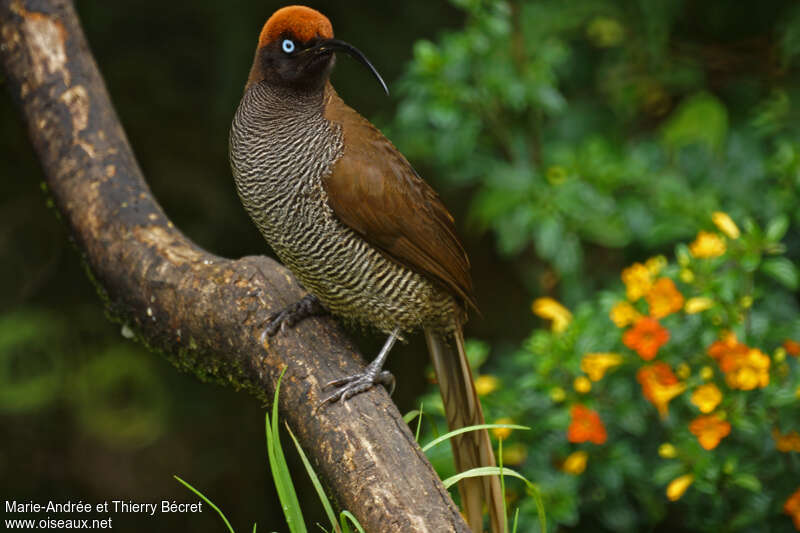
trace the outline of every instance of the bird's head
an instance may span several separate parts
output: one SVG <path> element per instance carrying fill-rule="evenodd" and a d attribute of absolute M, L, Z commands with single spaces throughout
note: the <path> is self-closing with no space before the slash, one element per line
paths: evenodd
<path fill-rule="evenodd" d="M 345 52 L 360 62 L 370 70 L 388 94 L 388 88 L 379 73 L 363 53 L 349 43 L 333 38 L 333 31 L 330 21 L 322 13 L 304 6 L 288 6 L 278 10 L 269 18 L 261 31 L 255 56 L 248 80 L 247 87 L 260 82 L 307 91 L 321 90 L 328 78 L 335 59 L 334 52 L 339 51 Z"/>

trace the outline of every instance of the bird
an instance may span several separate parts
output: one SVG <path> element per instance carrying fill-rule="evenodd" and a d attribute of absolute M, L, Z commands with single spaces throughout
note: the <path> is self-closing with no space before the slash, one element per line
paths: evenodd
<path fill-rule="evenodd" d="M 395 341 L 418 329 L 423 331 L 436 374 L 450 430 L 485 423 L 464 346 L 463 326 L 471 307 L 477 310 L 467 254 L 457 236 L 454 220 L 433 188 L 420 177 L 408 161 L 378 129 L 341 99 L 329 80 L 338 53 L 347 54 L 365 66 L 388 94 L 388 89 L 379 72 L 358 48 L 334 37 L 331 23 L 325 15 L 309 7 L 293 5 L 281 8 L 270 16 L 260 32 L 252 66 L 230 128 L 229 155 L 236 190 L 243 206 L 279 259 L 290 269 L 309 294 L 269 318 L 264 333 L 272 336 L 309 316 L 326 312 L 348 323 L 366 326 L 389 335 L 377 357 L 360 373 L 329 383 L 335 390 L 323 403 L 341 402 L 378 384 L 393 388 L 395 378 L 382 368 Z M 488 506 L 491 531 L 502 531 L 505 522 L 502 490 L 497 476 L 465 478 L 458 484 L 465 516 L 472 531 L 483 531 L 483 504 Z M 496 464 L 488 432 L 484 429 L 464 433 L 451 439 L 456 467 L 460 471 Z"/>

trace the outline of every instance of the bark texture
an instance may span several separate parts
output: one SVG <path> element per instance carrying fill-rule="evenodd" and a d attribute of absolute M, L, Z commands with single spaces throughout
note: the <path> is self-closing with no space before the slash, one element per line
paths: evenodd
<path fill-rule="evenodd" d="M 43 167 L 47 188 L 111 316 L 149 347 L 162 353 L 180 368 L 205 379 L 218 380 L 249 391 L 264 401 L 271 399 L 278 374 L 288 366 L 281 388 L 280 411 L 295 432 L 340 506 L 352 511 L 368 532 L 467 531 L 465 523 L 385 391 L 379 387 L 347 401 L 315 410 L 325 394 L 322 384 L 359 370 L 362 363 L 354 347 L 330 318 L 312 318 L 262 344 L 259 339 L 266 316 L 303 295 L 288 270 L 268 258 L 252 256 L 233 261 L 210 254 L 186 238 L 167 218 L 144 181 L 113 108 L 71 2 L 64 0 L 0 0 L 0 53 L 8 87 L 27 124 L 31 141 Z"/>

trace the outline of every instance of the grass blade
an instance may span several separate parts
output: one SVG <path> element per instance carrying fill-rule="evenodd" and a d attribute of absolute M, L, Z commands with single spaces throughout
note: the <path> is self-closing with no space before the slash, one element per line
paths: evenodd
<path fill-rule="evenodd" d="M 203 494 L 198 490 L 193 487 L 193 486 L 176 475 L 173 475 L 174 479 L 175 479 L 207 503 L 211 508 L 217 512 L 224 522 L 230 532 L 231 533 L 235 533 L 232 527 L 223 512 Z"/>
<path fill-rule="evenodd" d="M 265 417 L 266 434 L 269 464 L 275 485 L 289 529 L 291 533 L 307 533 L 306 528 L 300 508 L 280 441 L 278 418 L 278 402 L 280 383 L 286 368 L 283 369 L 277 383 L 273 402 L 272 415 L 272 421 L 268 412 Z"/>
<path fill-rule="evenodd" d="M 363 528 L 353 514 L 346 510 L 345 510 L 340 513 L 340 518 L 343 528 L 347 525 L 345 519 L 349 520 L 356 528 L 359 533 L 365 533 Z"/>
<path fill-rule="evenodd" d="M 294 443 L 308 474 L 317 493 L 324 508 L 326 514 L 333 528 L 336 533 L 341 533 L 341 530 L 337 522 L 336 517 L 331 504 L 318 477 L 314 471 L 312 466 L 297 439 L 286 423 L 286 428 Z"/>
<path fill-rule="evenodd" d="M 423 452 L 424 452 L 436 445 L 447 440 L 452 437 L 464 433 L 482 429 L 505 428 L 527 430 L 531 429 L 529 427 L 512 424 L 477 424 L 479 425 L 468 426 L 451 431 L 431 441 L 421 448 Z"/>
<path fill-rule="evenodd" d="M 500 475 L 501 469 L 497 467 L 476 467 L 452 476 L 444 480 L 443 483 L 446 488 L 450 488 L 454 484 L 463 479 L 473 477 L 477 477 L 493 475 Z M 518 478 L 526 482 L 529 486 L 533 486 L 526 478 L 514 470 L 507 468 L 502 468 L 502 474 Z"/>
<path fill-rule="evenodd" d="M 406 424 L 410 423 L 414 418 L 420 415 L 421 415 L 421 411 L 416 409 L 406 413 L 403 417 L 403 419 Z"/>
<path fill-rule="evenodd" d="M 419 435 L 420 433 L 423 416 L 423 409 L 424 405 L 421 401 L 420 406 L 419 413 L 419 417 L 417 422 L 417 426 L 415 434 L 415 442 L 419 443 Z"/>

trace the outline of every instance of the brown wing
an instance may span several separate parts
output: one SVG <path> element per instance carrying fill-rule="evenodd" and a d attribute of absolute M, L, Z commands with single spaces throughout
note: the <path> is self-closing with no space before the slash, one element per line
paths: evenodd
<path fill-rule="evenodd" d="M 380 131 L 341 100 L 329 84 L 326 89 L 325 117 L 341 126 L 345 143 L 343 155 L 337 160 L 324 182 L 330 204 L 337 217 L 344 223 L 395 260 L 430 278 L 438 281 L 453 294 L 477 309 L 473 296 L 467 256 L 455 233 L 454 221 L 434 190 L 422 180 L 403 156 Z"/>

